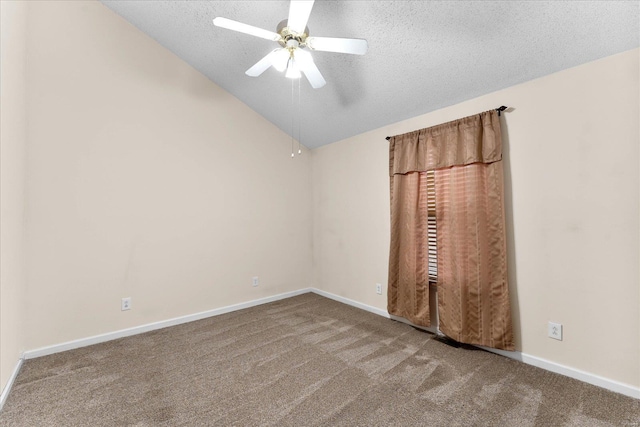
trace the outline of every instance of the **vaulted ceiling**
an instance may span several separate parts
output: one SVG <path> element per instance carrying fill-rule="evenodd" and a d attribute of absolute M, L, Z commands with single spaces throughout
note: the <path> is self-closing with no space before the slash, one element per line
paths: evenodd
<path fill-rule="evenodd" d="M 357 134 L 600 58 L 640 46 L 640 1 L 315 1 L 308 24 L 311 36 L 365 38 L 370 50 L 363 56 L 313 51 L 314 60 L 327 82 L 323 88 L 313 90 L 303 76 L 300 84 L 301 110 L 295 109 L 294 136 L 309 148 L 319 147 Z M 246 76 L 245 71 L 278 45 L 274 42 L 213 26 L 212 21 L 218 15 L 272 31 L 288 15 L 289 1 L 166 1 L 100 0 L 106 5 L 287 133 L 292 134 L 292 81 L 272 68 L 256 78 Z M 298 134 L 298 113 L 301 126 Z"/>

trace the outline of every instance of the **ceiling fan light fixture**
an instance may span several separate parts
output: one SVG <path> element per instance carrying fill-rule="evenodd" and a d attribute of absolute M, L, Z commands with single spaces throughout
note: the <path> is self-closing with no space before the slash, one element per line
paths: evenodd
<path fill-rule="evenodd" d="M 285 76 L 286 77 L 292 79 L 298 79 L 302 76 L 301 75 L 300 71 L 293 58 L 290 58 L 288 62 L 287 69 Z"/>
<path fill-rule="evenodd" d="M 282 72 L 287 69 L 288 62 L 290 58 L 290 52 L 286 49 L 282 48 L 274 54 L 273 62 L 273 66 L 277 71 Z"/>

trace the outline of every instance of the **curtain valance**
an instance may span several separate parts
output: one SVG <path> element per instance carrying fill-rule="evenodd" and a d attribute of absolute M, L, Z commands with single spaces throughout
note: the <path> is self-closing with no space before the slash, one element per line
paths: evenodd
<path fill-rule="evenodd" d="M 475 163 L 492 163 L 502 159 L 502 148 L 499 117 L 495 109 L 435 126 L 395 136 L 390 138 L 390 176 L 412 172 L 420 172 L 454 166 L 468 165 Z"/>

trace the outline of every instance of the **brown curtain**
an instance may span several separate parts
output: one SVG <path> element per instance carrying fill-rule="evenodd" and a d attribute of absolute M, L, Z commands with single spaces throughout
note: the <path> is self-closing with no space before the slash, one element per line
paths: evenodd
<path fill-rule="evenodd" d="M 439 330 L 458 341 L 508 350 L 514 350 L 507 278 L 504 218 L 502 148 L 499 117 L 494 110 L 451 122 L 390 138 L 391 222 L 391 243 L 389 268 L 388 313 L 406 318 L 416 325 L 429 326 L 429 290 L 427 266 L 427 235 L 426 170 L 435 170 L 438 278 L 437 283 Z"/>
<path fill-rule="evenodd" d="M 405 318 L 417 325 L 430 327 L 428 261 L 428 217 L 426 172 L 413 172 L 405 174 L 391 177 L 391 227 L 392 231 L 388 288 L 388 309 L 389 313 Z"/>

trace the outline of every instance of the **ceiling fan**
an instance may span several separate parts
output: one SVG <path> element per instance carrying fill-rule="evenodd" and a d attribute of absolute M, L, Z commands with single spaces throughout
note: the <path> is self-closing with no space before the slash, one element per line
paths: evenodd
<path fill-rule="evenodd" d="M 313 60 L 312 55 L 306 49 L 331 52 L 362 55 L 366 53 L 368 46 L 366 40 L 362 39 L 319 37 L 310 36 L 307 24 L 314 1 L 302 0 L 291 0 L 288 18 L 279 23 L 275 32 L 270 31 L 221 17 L 216 17 L 212 22 L 217 26 L 278 42 L 281 47 L 275 49 L 268 54 L 246 71 L 247 76 L 257 77 L 272 66 L 279 71 L 286 71 L 286 78 L 300 78 L 302 71 L 313 88 L 319 88 L 324 86 L 326 82 Z"/>

